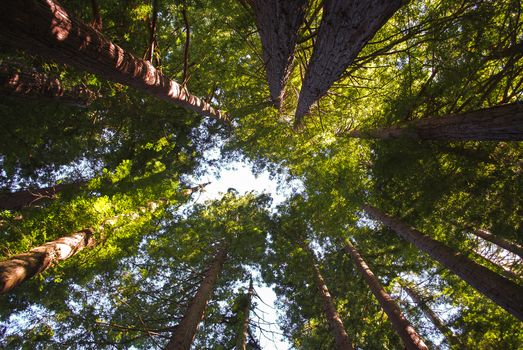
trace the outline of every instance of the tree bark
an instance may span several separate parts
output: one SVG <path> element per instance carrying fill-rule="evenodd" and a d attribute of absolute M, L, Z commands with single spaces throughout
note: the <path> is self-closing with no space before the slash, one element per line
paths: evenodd
<path fill-rule="evenodd" d="M 0 64 L 0 93 L 9 96 L 26 99 L 52 99 L 58 102 L 84 108 L 90 105 L 95 97 L 95 93 L 81 86 L 76 86 L 70 89 L 65 89 L 59 79 L 49 77 L 45 74 L 26 70 L 19 70 L 6 64 Z"/>
<path fill-rule="evenodd" d="M 150 33 L 149 40 L 149 45 L 148 49 L 146 53 L 146 58 L 149 62 L 153 63 L 154 53 L 156 47 L 157 39 L 156 32 L 158 12 L 158 7 L 157 0 L 152 0 L 152 10 L 150 23 L 149 28 Z"/>
<path fill-rule="evenodd" d="M 69 236 L 60 238 L 56 240 L 35 248 L 26 253 L 16 255 L 9 259 L 0 262 L 0 294 L 4 294 L 9 292 L 22 283 L 37 274 L 41 273 L 57 262 L 70 258 L 85 248 L 94 246 L 96 243 L 93 237 L 93 229 L 86 229 Z"/>
<path fill-rule="evenodd" d="M 198 325 L 203 318 L 209 300 L 213 292 L 217 279 L 227 258 L 228 250 L 228 245 L 223 245 L 220 249 L 211 263 L 195 296 L 190 302 L 186 311 L 181 321 L 177 326 L 165 348 L 167 350 L 189 350 L 194 339 Z"/>
<path fill-rule="evenodd" d="M 284 96 L 284 88 L 291 72 L 292 64 L 294 57 L 294 49 L 296 45 L 298 31 L 304 20 L 305 12 L 307 5 L 307 0 L 247 0 L 253 11 L 261 41 L 263 53 L 263 57 L 270 94 L 271 100 L 275 107 L 279 109 Z"/>
<path fill-rule="evenodd" d="M 523 287 L 471 260 L 456 250 L 423 234 L 417 230 L 386 214 L 378 209 L 368 205 L 363 205 L 362 208 L 371 216 L 392 229 L 399 235 L 429 255 L 458 276 L 482 294 L 489 298 L 510 313 L 519 319 L 523 321 Z"/>
<path fill-rule="evenodd" d="M 345 70 L 354 60 L 363 47 L 387 21 L 405 1 L 399 0 L 324 0 L 323 7 L 323 16 L 314 48 L 302 85 L 295 116 L 295 127 L 300 128 L 303 117 L 308 114 L 313 104 L 326 93 L 333 83 L 338 80 Z"/>
<path fill-rule="evenodd" d="M 403 125 L 365 131 L 357 130 L 352 130 L 345 133 L 347 137 L 374 139 L 393 139 L 403 137 L 407 137 L 415 139 L 424 140 L 459 141 L 465 140 L 488 141 L 523 141 L 523 104 L 519 103 L 512 103 L 478 110 L 464 113 L 456 114 L 440 117 L 430 117 L 410 122 Z"/>
<path fill-rule="evenodd" d="M 337 350 L 354 350 L 352 343 L 345 329 L 342 321 L 337 311 L 333 300 L 317 264 L 314 253 L 304 241 L 300 242 L 302 248 L 308 255 L 312 263 L 314 278 L 316 285 L 323 303 L 323 308 L 331 331 L 334 337 Z"/>
<path fill-rule="evenodd" d="M 354 246 L 346 239 L 344 247 L 345 250 L 353 260 L 373 293 L 387 315 L 399 337 L 401 338 L 406 349 L 413 350 L 428 350 L 428 348 L 425 344 L 422 339 L 410 323 L 405 317 L 394 301 L 384 289 L 377 278 L 373 273 Z"/>
<path fill-rule="evenodd" d="M 102 31 L 103 25 L 99 7 L 97 0 L 91 0 L 91 4 L 93 16 L 92 26 L 95 30 Z"/>
<path fill-rule="evenodd" d="M 444 336 L 448 344 L 454 349 L 461 349 L 463 346 L 458 337 L 454 333 L 439 317 L 427 304 L 419 294 L 413 287 L 409 286 L 402 282 L 401 285 L 414 302 L 421 310 L 431 321 L 434 325 Z"/>
<path fill-rule="evenodd" d="M 105 38 L 101 33 L 78 20 L 58 3 L 53 0 L 7 0 L 3 5 L 0 15 L 0 40 L 10 45 L 44 57 L 88 71 L 105 79 L 127 85 L 154 96 L 176 104 L 205 116 L 211 117 L 223 121 L 228 121 L 228 117 L 203 100 L 190 94 L 176 82 L 171 80 L 155 69 L 150 62 L 136 58 Z"/>
<path fill-rule="evenodd" d="M 483 229 L 472 230 L 473 234 L 485 240 L 495 244 L 500 247 L 518 256 L 523 260 L 523 247 L 516 243 L 511 242 L 501 237 L 494 235 L 488 231 Z"/>
<path fill-rule="evenodd" d="M 249 324 L 250 308 L 251 306 L 253 293 L 254 291 L 252 278 L 251 276 L 248 291 L 246 296 L 245 305 L 243 305 L 241 317 L 241 326 L 239 330 L 238 338 L 236 346 L 236 350 L 246 350 L 248 332 Z"/>
<path fill-rule="evenodd" d="M 68 184 L 59 184 L 54 186 L 32 190 L 25 190 L 9 193 L 0 194 L 0 210 L 18 210 L 32 205 L 35 203 L 45 199 L 54 199 L 61 191 L 82 186 L 86 182 L 79 182 Z"/>

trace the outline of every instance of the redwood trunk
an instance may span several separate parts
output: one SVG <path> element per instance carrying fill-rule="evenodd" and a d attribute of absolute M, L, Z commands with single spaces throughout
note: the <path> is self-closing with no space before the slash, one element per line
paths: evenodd
<path fill-rule="evenodd" d="M 397 333 L 402 340 L 406 348 L 410 350 L 428 350 L 428 348 L 416 331 L 405 317 L 394 301 L 384 289 L 369 267 L 354 246 L 347 240 L 343 249 L 350 255 L 373 293 L 387 315 Z"/>
<path fill-rule="evenodd" d="M 228 252 L 227 246 L 223 246 L 218 252 L 208 269 L 202 282 L 195 296 L 190 302 L 186 311 L 182 319 L 175 329 L 171 338 L 165 348 L 167 350 L 189 350 L 195 336 L 198 325 L 204 317 L 204 313 L 208 302 L 212 294 L 217 280 L 227 256 Z"/>
<path fill-rule="evenodd" d="M 131 86 L 146 93 L 179 105 L 203 115 L 226 121 L 227 117 L 203 100 L 190 94 L 177 83 L 156 70 L 150 62 L 136 58 L 105 38 L 102 34 L 88 25 L 81 22 L 68 12 L 58 3 L 52 0 L 7 0 L 3 4 L 0 16 L 0 40 L 10 45 L 44 57 L 88 71 L 108 80 Z"/>
<path fill-rule="evenodd" d="M 285 86 L 291 72 L 292 63 L 294 58 L 294 49 L 296 44 L 298 31 L 304 20 L 305 12 L 307 5 L 307 0 L 271 0 L 267 1 L 259 0 L 248 0 L 249 5 L 252 7 L 261 41 L 263 53 L 263 57 L 271 99 L 275 107 L 279 109 L 283 98 Z"/>
<path fill-rule="evenodd" d="M 59 261 L 65 260 L 75 255 L 85 248 L 94 246 L 96 242 L 93 237 L 93 231 L 90 229 L 86 229 L 69 236 L 60 238 L 56 240 L 35 248 L 26 253 L 20 254 L 4 261 L 0 262 L 0 294 L 7 293 L 22 283 L 35 275 L 44 271 L 51 266 Z"/>
<path fill-rule="evenodd" d="M 238 339 L 236 347 L 237 350 L 246 350 L 246 344 L 248 333 L 250 310 L 252 299 L 253 293 L 254 291 L 252 278 L 251 276 L 248 292 L 247 292 L 245 304 L 242 310 L 241 329 L 240 327 Z"/>
<path fill-rule="evenodd" d="M 78 183 L 66 184 L 61 184 L 44 188 L 32 190 L 23 190 L 11 193 L 0 194 L 0 210 L 18 210 L 22 208 L 30 206 L 35 203 L 45 199 L 51 199 L 56 198 L 56 194 L 57 194 L 64 190 L 81 186 L 85 182 L 76 182 Z"/>
<path fill-rule="evenodd" d="M 406 137 L 423 140 L 459 141 L 464 140 L 489 141 L 523 141 L 523 104 L 519 103 L 514 103 L 458 114 L 454 114 L 441 117 L 430 117 L 410 122 L 403 125 L 366 131 L 354 130 L 348 132 L 344 135 L 350 137 L 374 139 L 393 139 L 402 137 Z"/>
<path fill-rule="evenodd" d="M 454 349 L 454 348 L 458 349 L 462 347 L 462 345 L 459 339 L 445 323 L 436 314 L 419 295 L 413 288 L 402 284 L 402 288 L 403 287 L 414 302 L 431 321 L 434 325 L 444 336 L 448 344 Z"/>
<path fill-rule="evenodd" d="M 49 77 L 45 74 L 31 71 L 19 71 L 13 67 L 10 67 L 3 63 L 0 67 L 0 93 L 14 97 L 29 99 L 52 99 L 62 103 L 84 108 L 90 105 L 94 98 L 95 94 L 91 91 L 80 86 L 76 86 L 70 89 L 64 88 L 58 79 Z"/>
<path fill-rule="evenodd" d="M 495 244 L 504 249 L 518 256 L 523 260 L 523 247 L 515 243 L 508 241 L 501 237 L 496 236 L 486 230 L 482 229 L 478 229 L 472 232 L 473 234 L 483 239 Z"/>
<path fill-rule="evenodd" d="M 312 105 L 321 97 L 326 94 L 328 90 L 335 81 L 339 79 L 346 69 L 354 60 L 362 48 L 400 7 L 404 1 L 400 0 L 324 0 L 323 7 L 323 16 L 314 48 L 303 82 L 296 111 L 296 126 L 300 126 L 305 115 L 309 113 Z"/>
<path fill-rule="evenodd" d="M 363 208 L 370 216 L 388 226 L 392 229 L 399 235 L 429 255 L 458 276 L 482 294 L 489 298 L 519 319 L 523 321 L 523 287 L 471 260 L 456 250 L 423 234 L 417 230 L 386 214 L 378 209 L 365 204 Z"/>

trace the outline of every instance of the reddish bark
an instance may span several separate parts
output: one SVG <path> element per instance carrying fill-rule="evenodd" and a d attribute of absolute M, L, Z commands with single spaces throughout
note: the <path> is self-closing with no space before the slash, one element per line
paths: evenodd
<path fill-rule="evenodd" d="M 378 209 L 368 205 L 364 205 L 363 208 L 369 215 L 392 229 L 399 235 L 429 255 L 458 276 L 482 294 L 489 298 L 510 313 L 521 320 L 523 320 L 523 287 L 473 261 L 458 251 L 421 233 L 417 230 L 386 214 Z"/>
<path fill-rule="evenodd" d="M 350 137 L 374 139 L 393 139 L 403 137 L 408 137 L 421 140 L 431 140 L 454 141 L 466 140 L 489 141 L 523 141 L 523 104 L 519 103 L 514 103 L 458 114 L 454 114 L 441 117 L 430 117 L 410 122 L 403 125 L 365 131 L 355 130 L 348 131 L 344 135 Z"/>
<path fill-rule="evenodd" d="M 267 1 L 259 0 L 247 0 L 253 11 L 255 18 L 262 45 L 263 53 L 263 57 L 271 99 L 276 108 L 280 108 L 284 95 L 284 88 L 291 72 L 291 68 L 294 57 L 294 49 L 296 44 L 298 31 L 304 20 L 305 12 L 307 5 L 307 0 L 271 0 Z"/>
<path fill-rule="evenodd" d="M 323 16 L 311 58 L 302 84 L 295 116 L 295 128 L 301 127 L 303 117 L 308 114 L 313 104 L 321 97 L 326 94 L 331 85 L 337 80 L 354 60 L 363 47 L 386 22 L 405 1 L 399 0 L 324 0 L 323 7 Z"/>
<path fill-rule="evenodd" d="M 0 14 L 0 40 L 14 47 L 23 49 L 31 53 L 46 57 L 58 62 L 74 66 L 80 69 L 96 74 L 105 79 L 127 85 L 154 96 L 179 105 L 203 115 L 215 118 L 222 121 L 228 121 L 228 117 L 212 107 L 209 103 L 189 93 L 176 82 L 163 75 L 160 71 L 156 70 L 150 62 L 136 58 L 105 38 L 101 33 L 78 20 L 58 3 L 52 0 L 10 0 L 3 4 Z"/>
<path fill-rule="evenodd" d="M 96 243 L 93 237 L 93 231 L 90 229 L 86 229 L 69 236 L 60 238 L 56 240 L 35 248 L 26 253 L 16 255 L 9 259 L 0 262 L 0 294 L 7 293 L 25 281 L 37 274 L 41 273 L 57 262 L 70 258 L 85 248 L 94 246 Z"/>
<path fill-rule="evenodd" d="M 30 206 L 37 202 L 47 199 L 54 199 L 58 193 L 64 190 L 80 187 L 85 182 L 76 182 L 78 183 L 66 184 L 61 184 L 44 188 L 32 190 L 23 190 L 16 192 L 0 194 L 0 210 L 18 210 L 22 208 Z"/>
<path fill-rule="evenodd" d="M 248 333 L 249 321 L 250 309 L 252 301 L 252 297 L 254 292 L 252 277 L 251 277 L 248 290 L 246 297 L 245 303 L 242 309 L 241 317 L 241 328 L 239 329 L 239 333 L 237 342 L 236 347 L 237 350 L 247 350 L 246 344 Z"/>
<path fill-rule="evenodd" d="M 218 252 L 214 258 L 205 274 L 204 278 L 195 296 L 190 302 L 186 311 L 181 321 L 177 326 L 165 348 L 167 350 L 189 350 L 194 339 L 198 325 L 203 318 L 209 300 L 213 292 L 217 279 L 227 258 L 228 250 L 227 245 L 224 245 Z"/>
<path fill-rule="evenodd" d="M 494 235 L 488 231 L 483 229 L 478 229 L 471 232 L 474 233 L 473 234 L 483 239 L 495 244 L 504 249 L 518 256 L 523 259 L 523 247 L 519 244 L 508 241 L 501 237 Z"/>
<path fill-rule="evenodd" d="M 367 283 L 369 287 L 387 315 L 399 337 L 401 338 L 406 349 L 413 350 L 428 350 L 428 348 L 425 344 L 422 339 L 403 314 L 392 298 L 390 296 L 384 289 L 374 274 L 353 245 L 347 240 L 344 247 L 345 250 L 353 260 Z"/>

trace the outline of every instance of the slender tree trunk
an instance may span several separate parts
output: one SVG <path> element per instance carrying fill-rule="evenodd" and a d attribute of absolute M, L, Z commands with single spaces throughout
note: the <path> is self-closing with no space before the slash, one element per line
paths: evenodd
<path fill-rule="evenodd" d="M 304 116 L 309 113 L 312 106 L 319 98 L 326 94 L 328 90 L 335 81 L 339 79 L 346 69 L 354 60 L 362 48 L 387 21 L 405 1 L 399 0 L 323 0 L 323 16 L 314 48 L 303 82 L 297 105 L 295 126 L 300 127 Z"/>
<path fill-rule="evenodd" d="M 35 248 L 26 253 L 16 255 L 9 259 L 0 262 L 0 294 L 7 293 L 22 283 L 35 275 L 44 271 L 57 262 L 70 258 L 85 248 L 95 246 L 95 242 L 92 229 L 86 229 L 69 236 L 60 238 L 56 240 Z"/>
<path fill-rule="evenodd" d="M 0 194 L 0 210 L 18 210 L 32 205 L 45 199 L 52 199 L 56 198 L 56 195 L 62 191 L 82 186 L 86 182 L 79 182 L 68 184 L 59 184 L 54 186 L 32 190 L 25 190 L 9 193 Z"/>
<path fill-rule="evenodd" d="M 156 70 L 150 62 L 136 58 L 105 38 L 101 33 L 91 27 L 79 21 L 59 4 L 53 0 L 8 0 L 2 4 L 0 15 L 0 40 L 14 47 L 64 63 L 95 74 L 105 79 L 133 87 L 144 92 L 194 111 L 204 116 L 208 116 L 224 121 L 228 120 L 227 116 L 216 110 L 208 103 L 197 97 L 190 94 L 177 83 Z"/>
<path fill-rule="evenodd" d="M 252 277 L 250 279 L 249 288 L 246 296 L 245 297 L 245 303 L 243 306 L 241 313 L 241 328 L 239 329 L 239 333 L 237 342 L 236 347 L 237 350 L 246 350 L 246 344 L 248 333 L 249 323 L 250 309 L 252 301 L 253 292 L 254 292 Z"/>
<path fill-rule="evenodd" d="M 1 94 L 24 99 L 52 99 L 62 103 L 79 107 L 88 107 L 95 97 L 95 93 L 81 86 L 76 86 L 70 89 L 65 89 L 59 79 L 49 77 L 45 74 L 27 70 L 22 71 L 10 66 L 6 64 L 0 64 L 0 92 Z"/>
<path fill-rule="evenodd" d="M 91 4 L 93 16 L 92 27 L 96 30 L 97 30 L 101 32 L 103 28 L 103 25 L 99 7 L 97 0 L 91 0 Z"/>
<path fill-rule="evenodd" d="M 284 88 L 291 72 L 292 63 L 294 58 L 294 49 L 296 44 L 298 31 L 304 20 L 305 12 L 307 5 L 307 0 L 247 0 L 253 11 L 262 45 L 263 57 L 271 99 L 275 107 L 279 109 L 284 96 Z"/>
<path fill-rule="evenodd" d="M 307 252 L 312 263 L 314 278 L 316 285 L 323 303 L 323 308 L 331 331 L 334 337 L 337 350 L 354 350 L 352 343 L 345 329 L 342 321 L 337 311 L 333 300 L 317 264 L 314 252 L 309 247 L 306 242 L 300 242 L 301 246 L 305 252 Z"/>
<path fill-rule="evenodd" d="M 209 300 L 212 294 L 219 275 L 226 260 L 228 252 L 228 246 L 224 245 L 220 249 L 211 263 L 199 288 L 195 296 L 190 302 L 186 311 L 181 321 L 177 326 L 165 348 L 167 350 L 189 350 L 194 339 L 198 325 L 203 318 Z"/>
<path fill-rule="evenodd" d="M 459 339 L 454 333 L 436 314 L 427 304 L 420 296 L 418 292 L 412 287 L 405 284 L 406 283 L 401 283 L 402 286 L 414 302 L 431 321 L 434 325 L 444 336 L 448 344 L 454 349 L 461 349 L 463 345 L 462 344 Z"/>
<path fill-rule="evenodd" d="M 157 18 L 158 12 L 158 8 L 157 0 L 152 0 L 152 10 L 150 23 L 149 28 L 150 33 L 149 40 L 149 47 L 146 54 L 146 58 L 149 62 L 153 63 L 154 53 L 156 46 L 157 41 L 156 36 Z"/>
<path fill-rule="evenodd" d="M 356 249 L 350 242 L 346 240 L 344 247 L 345 250 L 353 260 L 373 293 L 387 315 L 399 337 L 401 338 L 406 349 L 413 350 L 428 350 L 428 348 L 425 344 L 422 339 L 410 323 L 405 317 L 394 301 L 384 289 L 369 267 Z"/>
<path fill-rule="evenodd" d="M 483 229 L 472 230 L 473 234 L 485 240 L 495 244 L 500 247 L 518 256 L 523 260 L 523 247 L 516 243 L 511 242 L 501 237 L 494 235 L 488 231 Z"/>
<path fill-rule="evenodd" d="M 364 205 L 363 208 L 370 216 L 394 230 L 397 234 L 413 244 L 418 248 L 429 255 L 458 276 L 482 294 L 489 298 L 519 319 L 523 321 L 523 287 L 471 260 L 456 250 L 423 234 L 417 230 L 386 214 L 378 209 L 368 205 Z"/>
<path fill-rule="evenodd" d="M 393 139 L 403 137 L 407 137 L 422 140 L 430 140 L 453 141 L 467 140 L 486 141 L 519 141 L 523 140 L 523 104 L 519 103 L 512 103 L 478 110 L 464 113 L 456 114 L 440 117 L 431 117 L 409 122 L 403 125 L 365 131 L 357 130 L 352 130 L 345 133 L 347 137 L 375 139 Z"/>

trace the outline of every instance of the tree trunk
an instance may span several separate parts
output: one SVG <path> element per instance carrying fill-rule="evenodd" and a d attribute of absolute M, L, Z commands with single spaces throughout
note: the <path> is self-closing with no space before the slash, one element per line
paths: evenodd
<path fill-rule="evenodd" d="M 199 288 L 195 296 L 190 302 L 186 311 L 182 319 L 175 329 L 171 338 L 165 348 L 167 350 L 189 350 L 194 339 L 198 325 L 204 317 L 204 313 L 208 302 L 212 294 L 219 275 L 226 260 L 228 252 L 228 246 L 224 245 L 220 249 L 211 263 Z"/>
<path fill-rule="evenodd" d="M 253 11 L 255 18 L 262 45 L 263 57 L 271 99 L 275 107 L 279 109 L 284 96 L 284 88 L 291 72 L 292 63 L 294 58 L 294 49 L 296 44 L 298 31 L 304 20 L 305 12 L 307 5 L 307 0 L 247 0 Z"/>
<path fill-rule="evenodd" d="M 241 326 L 239 330 L 239 333 L 236 348 L 238 350 L 246 350 L 246 343 L 248 334 L 249 322 L 250 309 L 254 290 L 253 285 L 252 277 L 251 277 L 248 291 L 245 297 L 245 303 L 243 306 L 241 313 Z"/>
<path fill-rule="evenodd" d="M 401 338 L 406 349 L 413 350 L 428 350 L 428 348 L 416 331 L 405 317 L 394 301 L 381 285 L 379 281 L 353 245 L 349 241 L 345 241 L 344 250 L 350 255 L 373 293 L 387 315 L 399 337 Z"/>
<path fill-rule="evenodd" d="M 59 184 L 54 186 L 32 190 L 25 190 L 9 193 L 0 194 L 0 210 L 18 210 L 32 205 L 44 199 L 52 199 L 56 198 L 56 195 L 62 191 L 73 188 L 78 188 L 86 182 L 82 182 L 78 182 L 69 184 Z"/>
<path fill-rule="evenodd" d="M 42 272 L 57 262 L 70 258 L 85 248 L 94 246 L 96 243 L 93 237 L 93 229 L 86 229 L 69 236 L 60 238 L 56 240 L 35 248 L 26 253 L 20 254 L 6 260 L 0 262 L 0 294 L 4 294 L 9 292 L 16 287 L 33 276 Z"/>
<path fill-rule="evenodd" d="M 523 260 L 523 247 L 516 243 L 508 241 L 501 237 L 494 235 L 488 231 L 483 229 L 478 229 L 471 232 L 474 233 L 473 234 L 485 240 L 495 244 L 500 247 L 518 256 Z"/>
<path fill-rule="evenodd" d="M 413 244 L 419 249 L 423 251 L 429 255 L 458 276 L 482 294 L 489 298 L 519 319 L 523 321 L 523 288 L 510 280 L 469 259 L 458 251 L 421 233 L 398 220 L 389 216 L 378 209 L 367 205 L 363 205 L 363 209 L 372 217 L 394 230 L 397 234 Z"/>
<path fill-rule="evenodd" d="M 465 140 L 488 141 L 523 141 L 523 104 L 519 103 L 512 103 L 459 114 L 453 114 L 441 117 L 431 117 L 409 122 L 403 125 L 365 131 L 353 130 L 346 132 L 345 135 L 349 137 L 375 139 L 393 139 L 403 137 L 407 137 L 415 139 L 424 140 L 459 141 Z"/>
<path fill-rule="evenodd" d="M 31 53 L 49 58 L 58 62 L 74 66 L 100 76 L 105 79 L 133 87 L 144 92 L 194 111 L 202 115 L 212 117 L 224 121 L 228 120 L 227 116 L 216 110 L 208 103 L 201 99 L 190 94 L 177 83 L 169 79 L 153 67 L 150 62 L 136 58 L 105 38 L 101 33 L 91 27 L 79 21 L 59 4 L 53 0 L 7 0 L 3 5 L 0 17 L 0 40 L 14 47 L 23 49 Z"/>
<path fill-rule="evenodd" d="M 295 118 L 295 126 L 300 127 L 304 116 L 308 114 L 313 104 L 321 97 L 326 94 L 328 90 L 335 81 L 339 79 L 348 66 L 353 62 L 362 48 L 386 22 L 405 1 L 399 0 L 391 0 L 387 1 L 381 0 L 324 0 L 323 7 L 323 16 L 314 48 L 302 85 L 298 101 Z"/>
<path fill-rule="evenodd" d="M 412 287 L 405 284 L 406 283 L 401 283 L 402 286 L 414 302 L 421 310 L 431 321 L 434 325 L 444 336 L 448 344 L 451 348 L 456 349 L 461 349 L 463 346 L 458 337 L 454 333 L 436 314 L 427 304 L 420 296 L 418 292 Z"/>
<path fill-rule="evenodd" d="M 80 86 L 76 86 L 71 89 L 64 88 L 58 79 L 49 77 L 43 73 L 28 71 L 18 71 L 15 67 L 11 67 L 6 64 L 0 64 L 0 93 L 4 95 L 20 98 L 29 99 L 52 99 L 62 103 L 85 108 L 95 99 L 95 93 L 87 89 Z"/>
<path fill-rule="evenodd" d="M 91 4 L 93 16 L 92 26 L 95 30 L 102 31 L 103 25 L 101 16 L 98 3 L 97 0 L 91 0 Z"/>
<path fill-rule="evenodd" d="M 302 248 L 307 254 L 311 260 L 316 286 L 320 294 L 320 296 L 323 302 L 323 308 L 331 331 L 334 337 L 337 350 L 354 350 L 352 343 L 345 329 L 342 321 L 337 311 L 333 300 L 317 264 L 314 252 L 309 247 L 303 240 L 300 244 Z"/>

